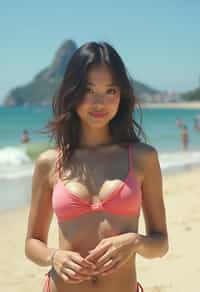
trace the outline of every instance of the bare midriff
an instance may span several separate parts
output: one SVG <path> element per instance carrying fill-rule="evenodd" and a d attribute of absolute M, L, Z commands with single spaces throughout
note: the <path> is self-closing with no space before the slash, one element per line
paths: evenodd
<path fill-rule="evenodd" d="M 82 257 L 86 257 L 89 251 L 95 248 L 98 243 L 104 238 L 130 232 L 137 232 L 138 228 L 138 218 L 130 216 L 115 216 L 110 214 L 106 214 L 102 212 L 97 212 L 84 215 L 74 219 L 59 224 L 59 248 L 63 250 L 72 250 L 78 252 Z M 87 280 L 78 284 L 67 284 L 58 276 L 54 270 L 51 271 L 50 288 L 50 292 L 64 292 L 68 291 L 73 292 L 95 292 L 93 291 L 102 292 L 122 292 L 120 291 L 132 292 L 136 291 L 137 284 L 135 266 L 135 255 L 133 255 L 122 267 L 111 274 L 106 276 L 96 275 L 91 280 Z"/>
<path fill-rule="evenodd" d="M 71 162 L 72 168 L 68 162 L 67 168 L 63 172 L 63 176 L 67 178 L 64 183 L 68 191 L 71 187 L 75 177 L 75 189 L 80 198 L 94 200 L 94 197 L 90 198 L 88 194 L 100 194 L 97 200 L 105 199 L 118 184 L 113 178 L 117 178 L 124 181 L 127 176 L 130 160 L 128 164 L 128 150 L 118 147 L 113 146 L 105 152 L 100 152 L 92 159 L 92 155 L 84 151 L 76 151 Z M 87 257 L 89 251 L 95 248 L 102 239 L 131 232 L 138 232 L 139 217 L 135 215 L 116 215 L 102 211 L 97 212 L 90 212 L 63 222 L 58 224 L 59 229 L 59 248 L 63 250 L 71 250 L 77 252 L 83 257 Z M 52 269 L 50 281 L 50 291 L 53 292 L 118 292 L 136 292 L 137 282 L 135 263 L 135 254 L 132 254 L 123 266 L 109 275 L 105 276 L 98 275 L 89 280 L 76 284 L 70 284 L 65 282 Z M 131 162 L 134 166 L 134 173 L 139 184 L 141 185 L 143 178 L 139 161 L 136 159 L 139 155 L 135 155 L 135 159 Z M 75 165 L 83 171 L 84 169 L 84 175 L 79 180 L 79 171 L 70 171 L 76 169 Z M 68 180 L 68 169 L 70 169 L 69 173 L 73 173 Z"/>

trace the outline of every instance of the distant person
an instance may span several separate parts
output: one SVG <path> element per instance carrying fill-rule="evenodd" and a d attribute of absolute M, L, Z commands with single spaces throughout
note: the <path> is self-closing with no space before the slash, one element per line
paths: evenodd
<path fill-rule="evenodd" d="M 196 117 L 194 120 L 194 129 L 199 132 L 200 132 L 200 122 L 199 118 Z"/>
<path fill-rule="evenodd" d="M 24 143 L 28 143 L 30 140 L 29 134 L 27 130 L 23 130 L 21 138 L 21 142 Z"/>
<path fill-rule="evenodd" d="M 184 125 L 183 120 L 181 118 L 177 118 L 176 121 L 176 125 L 178 128 L 182 128 Z"/>
<path fill-rule="evenodd" d="M 187 150 L 188 149 L 189 137 L 188 129 L 186 125 L 184 125 L 182 129 L 181 138 L 182 136 L 182 142 L 183 150 Z"/>

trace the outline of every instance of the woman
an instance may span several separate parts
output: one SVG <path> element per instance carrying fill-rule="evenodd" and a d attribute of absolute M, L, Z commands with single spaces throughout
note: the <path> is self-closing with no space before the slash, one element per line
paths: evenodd
<path fill-rule="evenodd" d="M 32 185 L 32 197 L 25 248 L 26 256 L 38 265 L 52 267 L 47 274 L 44 291 L 59 292 L 89 292 L 95 291 L 100 292 L 143 291 L 142 286 L 138 283 L 136 275 L 135 258 L 137 253 L 146 258 L 153 258 L 160 257 L 166 254 L 168 246 L 166 222 L 162 191 L 162 181 L 157 152 L 155 148 L 141 141 L 137 132 L 141 133 L 142 129 L 132 118 L 135 106 L 135 98 L 132 85 L 127 75 L 125 67 L 119 55 L 109 44 L 92 42 L 82 46 L 72 56 L 67 67 L 62 84 L 53 100 L 54 119 L 47 125 L 57 145 L 56 149 L 49 150 L 41 154 L 36 163 Z M 57 217 L 59 236 L 59 246 L 55 248 L 47 247 L 48 232 L 54 210 Z M 139 216 L 142 207 L 146 225 L 146 234 L 138 234 Z"/>

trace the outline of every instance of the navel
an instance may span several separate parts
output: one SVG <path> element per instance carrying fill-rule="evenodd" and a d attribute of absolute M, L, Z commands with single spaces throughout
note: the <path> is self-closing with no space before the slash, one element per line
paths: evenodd
<path fill-rule="evenodd" d="M 93 276 L 91 279 L 92 284 L 95 285 L 97 284 L 99 280 L 97 276 Z"/>

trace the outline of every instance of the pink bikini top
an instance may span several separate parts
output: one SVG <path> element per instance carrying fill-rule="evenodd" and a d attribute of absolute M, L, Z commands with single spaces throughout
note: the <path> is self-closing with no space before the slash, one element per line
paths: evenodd
<path fill-rule="evenodd" d="M 124 181 L 121 182 L 105 199 L 101 200 L 97 203 L 92 203 L 88 200 L 80 198 L 78 194 L 71 191 L 67 189 L 60 177 L 60 151 L 57 152 L 57 159 L 56 163 L 57 167 L 57 181 L 54 187 L 52 197 L 52 205 L 55 213 L 59 222 L 61 223 L 67 220 L 75 218 L 87 213 L 92 212 L 105 212 L 110 213 L 115 215 L 130 216 L 136 216 L 136 217 L 140 215 L 141 201 L 142 194 L 140 185 L 134 173 L 132 162 L 131 153 L 131 145 L 129 145 L 128 150 L 129 169 L 128 174 Z"/>

